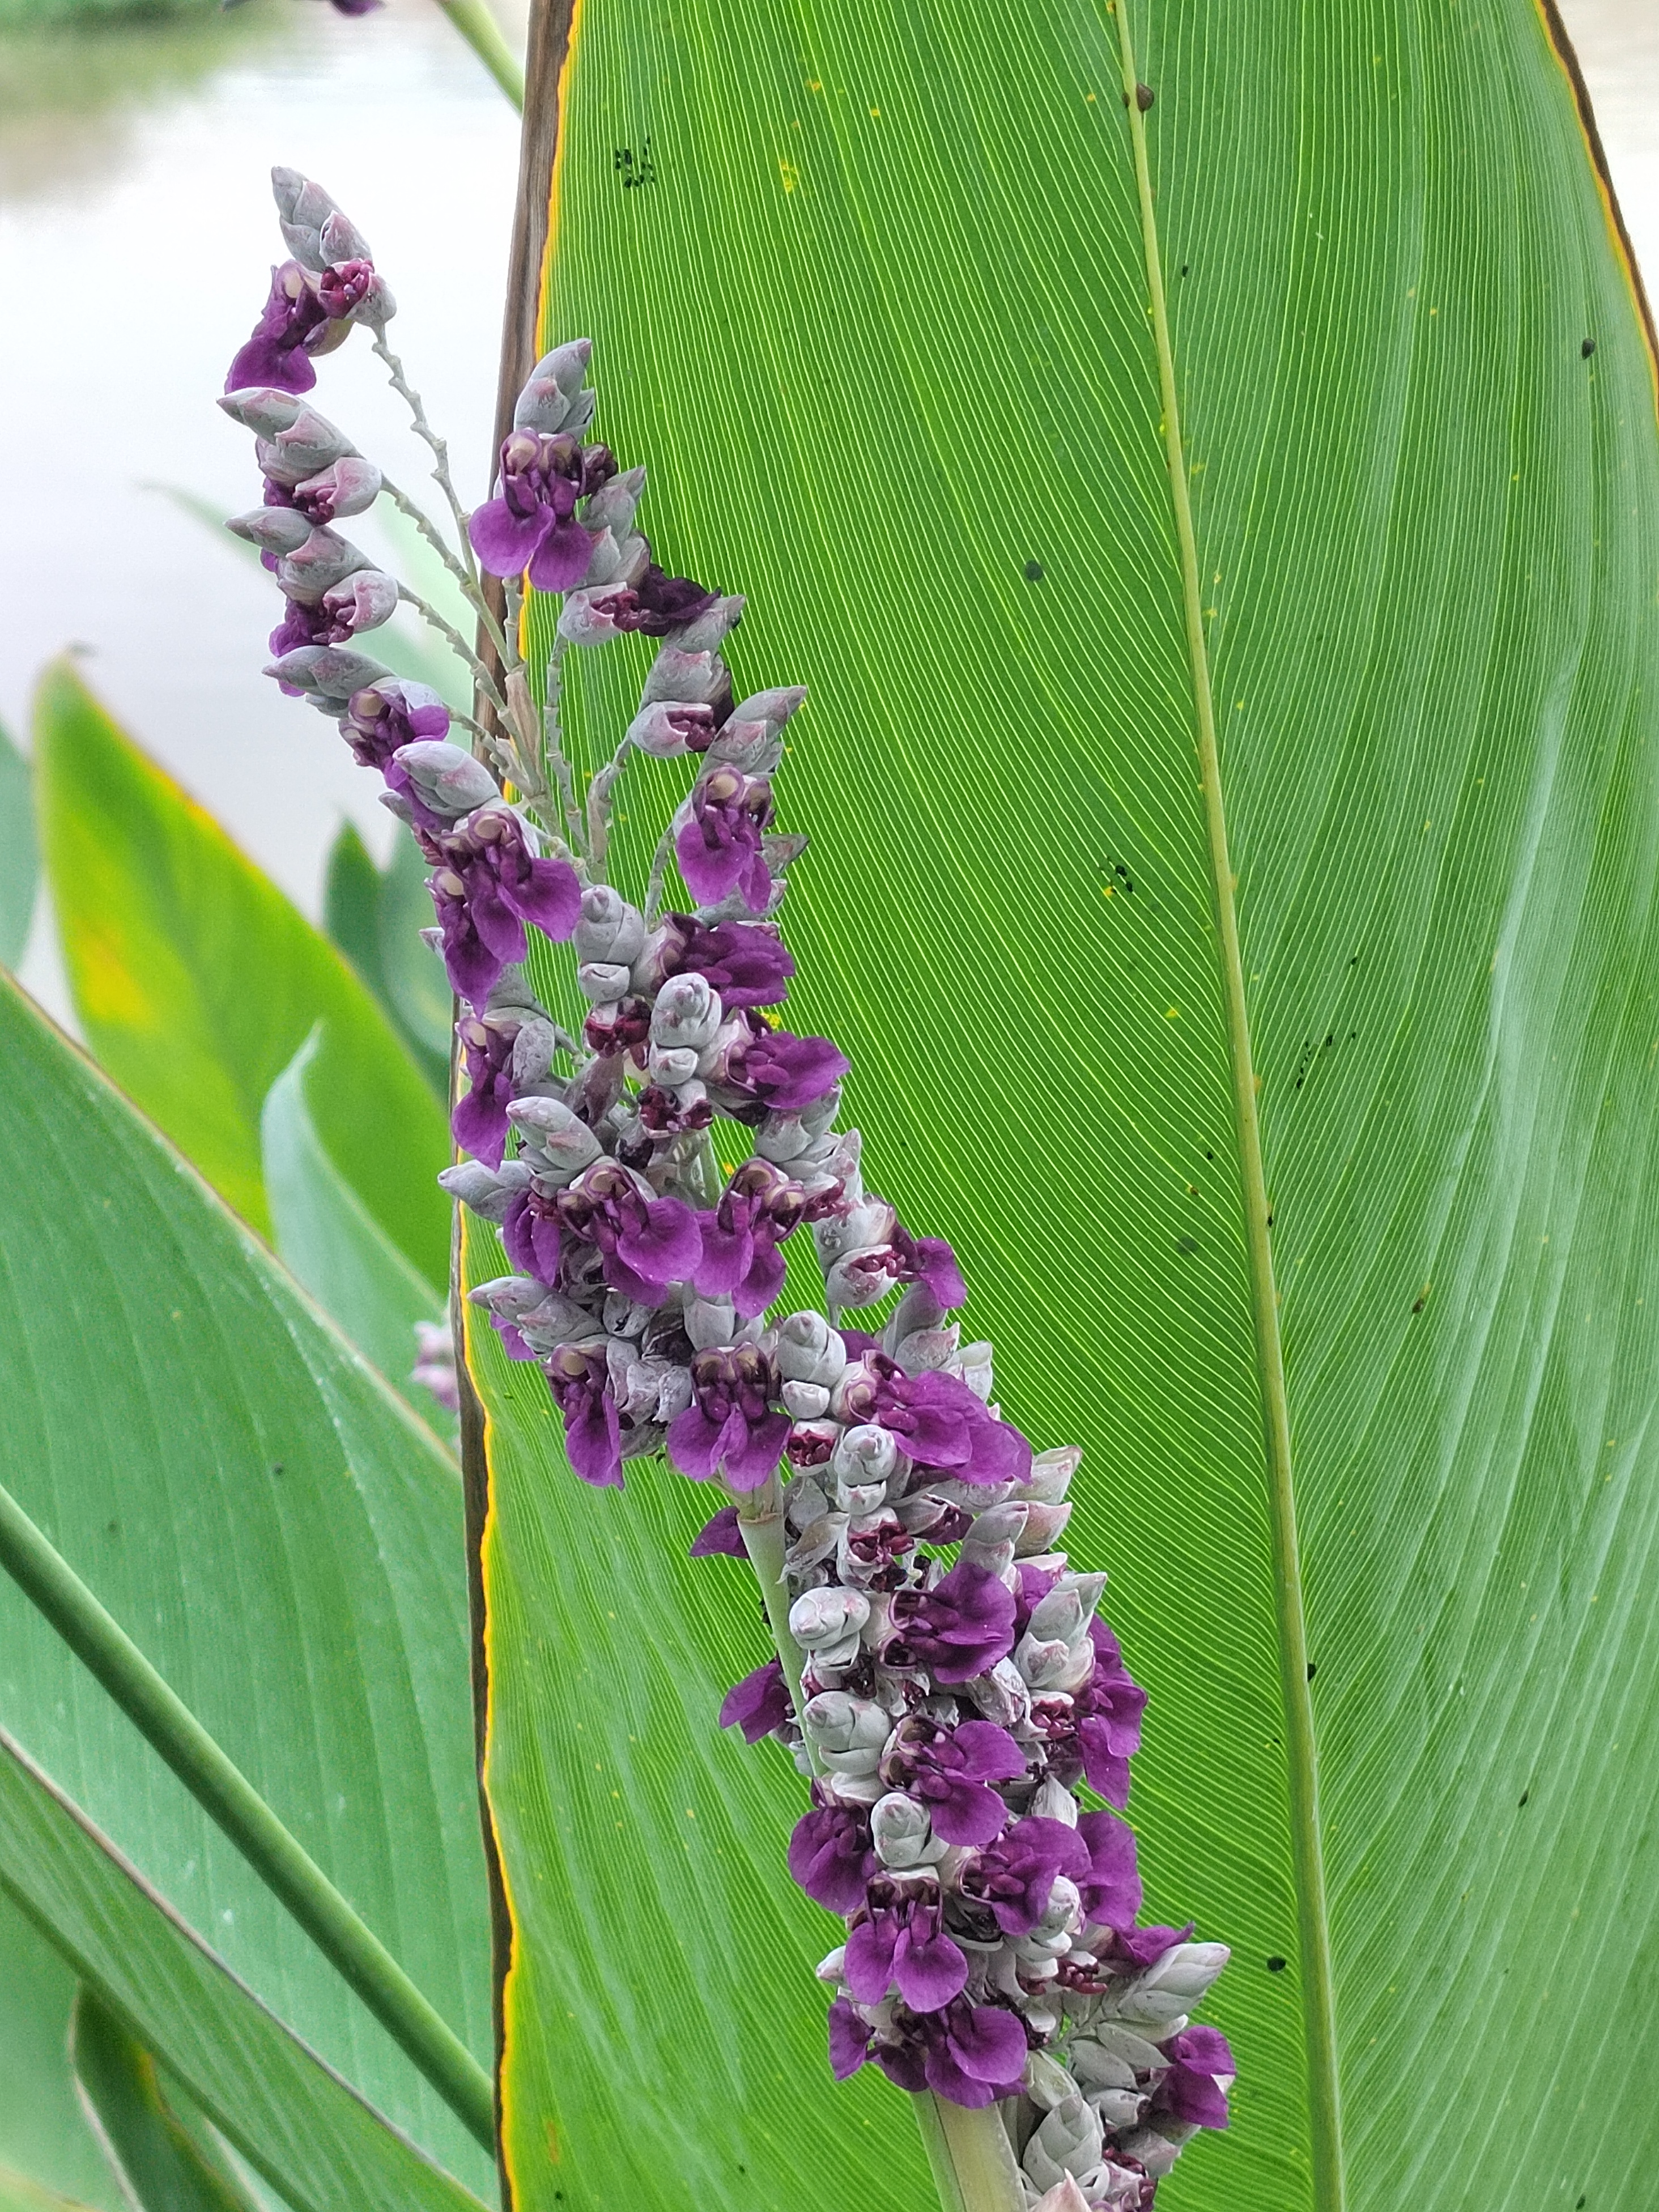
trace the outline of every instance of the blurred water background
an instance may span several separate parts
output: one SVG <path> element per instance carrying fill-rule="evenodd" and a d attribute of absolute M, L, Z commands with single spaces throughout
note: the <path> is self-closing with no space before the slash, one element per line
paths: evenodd
<path fill-rule="evenodd" d="M 0 0 L 0 284 L 8 328 L 0 346 L 0 716 L 26 743 L 28 695 L 41 663 L 71 643 L 101 697 L 309 913 L 317 914 L 325 854 L 344 816 L 383 854 L 392 830 L 328 724 L 259 678 L 276 595 L 228 537 L 217 543 L 179 495 L 227 513 L 258 501 L 249 441 L 210 404 L 263 297 L 265 268 L 280 253 L 266 175 L 276 161 L 315 173 L 362 226 L 400 301 L 392 338 L 452 447 L 463 497 L 482 497 L 517 147 L 517 118 L 431 0 L 395 0 L 374 15 L 348 20 L 319 0 L 251 0 L 228 14 L 204 0 L 145 15 L 64 0 Z M 1564 0 L 1639 258 L 1659 280 L 1659 0 Z M 420 448 L 360 339 L 326 364 L 320 404 L 409 489 L 428 489 Z M 61 1018 L 67 1005 L 42 902 L 23 978 Z M 522 0 L 497 0 L 509 39 L 522 46 Z M 373 550 L 373 532 L 355 521 L 349 532 Z"/>

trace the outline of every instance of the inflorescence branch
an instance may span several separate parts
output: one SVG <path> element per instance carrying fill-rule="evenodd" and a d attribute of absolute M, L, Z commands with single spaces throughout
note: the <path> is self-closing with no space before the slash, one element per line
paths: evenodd
<path fill-rule="evenodd" d="M 545 1376 L 576 1477 L 620 1486 L 628 1462 L 657 1457 L 726 1494 L 692 1553 L 749 1560 L 759 1581 L 775 1649 L 726 1698 L 720 1722 L 793 1757 L 811 1796 L 787 1851 L 796 1882 L 842 1925 L 817 1975 L 830 1988 L 830 2062 L 839 2077 L 870 2062 L 921 2100 L 928 2150 L 966 2212 L 1143 2212 L 1190 2136 L 1225 2124 L 1233 2062 L 1224 2036 L 1188 2017 L 1229 1955 L 1187 1928 L 1142 1924 L 1134 1833 L 1122 1818 L 1145 1700 L 1097 1609 L 1105 1575 L 1073 1567 L 1061 1548 L 1078 1449 L 1036 1449 L 994 1402 L 991 1346 L 960 1336 L 966 1287 L 948 1242 L 913 1233 L 865 1179 L 859 1131 L 840 1125 L 848 1059 L 829 1038 L 793 1035 L 778 1014 L 796 969 L 776 920 L 805 838 L 775 830 L 773 781 L 803 690 L 781 685 L 738 699 L 724 652 L 744 603 L 660 569 L 635 521 L 645 476 L 584 436 L 595 412 L 585 339 L 548 353 L 520 393 L 493 498 L 469 518 L 456 505 L 437 441 L 383 342 L 473 554 L 507 588 L 501 726 L 478 757 L 447 741 L 453 717 L 432 691 L 391 676 L 348 642 L 400 594 L 327 526 L 372 501 L 384 479 L 295 396 L 313 380 L 308 356 L 391 307 L 356 233 L 314 184 L 278 170 L 276 193 L 292 252 L 223 404 L 258 434 L 268 504 L 232 525 L 264 547 L 290 606 L 269 673 L 333 718 L 430 865 L 435 945 L 462 1008 L 457 1029 L 465 1084 L 452 1126 L 467 1160 L 441 1180 L 500 1235 L 511 1272 L 473 1289 L 509 1354 Z M 633 633 L 657 641 L 635 714 L 581 805 L 557 732 L 559 657 Z M 634 755 L 691 762 L 694 781 L 657 844 L 641 910 L 604 877 L 613 792 Z M 562 600 L 545 708 L 534 708 L 519 648 L 520 580 Z M 587 1015 L 579 1040 L 553 1023 L 531 976 L 532 940 L 568 947 Z M 780 1312 L 787 1240 L 805 1230 L 817 1253 L 824 1309 Z M 568 842 L 548 819 L 556 783 Z M 672 867 L 686 903 L 664 910 Z"/>

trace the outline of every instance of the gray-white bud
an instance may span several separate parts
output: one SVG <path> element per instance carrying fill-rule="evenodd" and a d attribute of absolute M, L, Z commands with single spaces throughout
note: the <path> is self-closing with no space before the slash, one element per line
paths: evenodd
<path fill-rule="evenodd" d="M 1022 2163 L 1025 2172 L 1040 2190 L 1054 2189 L 1068 2174 L 1075 2178 L 1087 2173 L 1100 2164 L 1103 2151 L 1103 2134 L 1100 2118 L 1077 2092 L 1045 2115 L 1028 2142 Z"/>
<path fill-rule="evenodd" d="M 727 1346 L 732 1343 L 737 1325 L 735 1310 L 730 1299 L 704 1299 L 689 1298 L 684 1310 L 684 1322 L 688 1337 L 696 1350 Z"/>
<path fill-rule="evenodd" d="M 405 770 L 420 797 L 434 811 L 457 819 L 501 797 L 500 788 L 488 768 L 464 750 L 439 739 L 416 740 L 398 749 L 392 757 Z"/>
<path fill-rule="evenodd" d="M 829 1665 L 846 1665 L 855 1656 L 861 1632 L 871 1611 L 868 1599 L 858 1591 L 830 1585 L 805 1591 L 793 1601 L 789 1613 L 789 1629 L 798 1644 Z"/>
<path fill-rule="evenodd" d="M 643 949 L 646 933 L 642 915 L 611 885 L 593 884 L 582 892 L 580 915 L 572 941 L 578 961 L 631 964 Z"/>
<path fill-rule="evenodd" d="M 313 525 L 295 508 L 263 507 L 228 520 L 225 527 L 240 538 L 261 549 L 282 555 L 292 554 L 311 535 Z"/>
<path fill-rule="evenodd" d="M 848 1356 L 844 1340 L 821 1314 L 808 1310 L 788 1315 L 777 1327 L 775 1356 L 781 1375 L 789 1380 L 833 1387 L 848 1364 Z"/>
<path fill-rule="evenodd" d="M 729 696 L 730 675 L 718 653 L 686 651 L 672 645 L 661 647 L 648 672 L 641 696 L 642 707 L 665 701 L 712 705 Z"/>
<path fill-rule="evenodd" d="M 843 1431 L 832 1456 L 831 1468 L 838 1481 L 850 1487 L 884 1486 L 895 1473 L 898 1462 L 898 1447 L 891 1432 L 876 1424 L 862 1424 Z"/>
<path fill-rule="evenodd" d="M 821 1692 L 806 1703 L 802 1714 L 803 1725 L 817 1748 L 821 1760 L 830 1772 L 850 1776 L 874 1775 L 892 1727 L 890 1718 L 881 1706 L 837 1690 Z"/>
<path fill-rule="evenodd" d="M 926 1807 L 903 1792 L 891 1792 L 878 1800 L 871 1814 L 873 1844 L 882 1865 L 899 1871 L 936 1864 L 949 1846 L 933 1835 L 930 1815 Z"/>
<path fill-rule="evenodd" d="M 650 1030 L 653 1042 L 665 1049 L 687 1049 L 699 1054 L 712 1042 L 724 1018 L 719 996 L 702 975 L 687 974 L 672 976 L 662 988 L 653 1009 Z"/>
<path fill-rule="evenodd" d="M 548 434 L 568 427 L 573 402 L 582 386 L 592 352 L 592 341 L 580 339 L 567 343 L 543 356 L 536 364 L 514 404 L 514 427 Z"/>
<path fill-rule="evenodd" d="M 828 1413 L 830 1403 L 830 1390 L 823 1385 L 788 1380 L 782 1384 L 781 1394 L 782 1403 L 794 1420 L 819 1420 Z"/>
<path fill-rule="evenodd" d="M 392 672 L 365 655 L 341 647 L 312 646 L 295 648 L 266 666 L 264 673 L 324 701 L 344 702 L 356 691 L 391 678 Z"/>
<path fill-rule="evenodd" d="M 319 605 L 327 592 L 355 572 L 369 569 L 374 565 L 362 550 L 327 529 L 314 529 L 293 553 L 278 561 L 275 580 L 286 595 L 308 605 Z"/>
<path fill-rule="evenodd" d="M 719 599 L 702 614 L 671 634 L 671 643 L 682 653 L 697 653 L 715 649 L 740 620 L 745 603 L 742 595 L 731 595 Z"/>
<path fill-rule="evenodd" d="M 514 1100 L 507 1108 L 508 1120 L 535 1152 L 534 1172 L 545 1182 L 568 1182 L 602 1154 L 603 1147 L 591 1128 L 562 1102 L 551 1098 L 533 1097 Z"/>
<path fill-rule="evenodd" d="M 501 1223 L 514 1199 L 530 1182 L 530 1169 L 520 1161 L 504 1161 L 501 1169 L 494 1171 L 478 1161 L 468 1160 L 441 1172 L 437 1179 L 441 1188 L 451 1196 L 463 1203 L 482 1218 Z"/>
<path fill-rule="evenodd" d="M 356 571 L 324 592 L 321 604 L 324 611 L 353 635 L 385 625 L 396 611 L 398 602 L 398 586 L 392 577 L 371 567 Z"/>

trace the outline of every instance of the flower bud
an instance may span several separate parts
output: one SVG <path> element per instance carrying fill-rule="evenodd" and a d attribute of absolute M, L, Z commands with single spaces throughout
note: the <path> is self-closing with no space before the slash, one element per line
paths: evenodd
<path fill-rule="evenodd" d="M 1030 1717 L 1031 1696 L 1024 1678 L 1012 1660 L 1004 1658 L 986 1673 L 974 1678 L 965 1686 L 967 1696 L 982 1717 L 1007 1729 L 1022 1729 Z M 1068 1790 L 1064 1795 L 1072 1809 L 1071 1826 L 1076 1823 L 1076 1805 Z"/>
<path fill-rule="evenodd" d="M 1086 1636 L 1088 1623 L 1093 1617 L 1108 1580 L 1103 1573 L 1066 1575 L 1040 1601 L 1030 1615 L 1028 1633 L 1037 1641 L 1059 1639 L 1074 1646 Z"/>
<path fill-rule="evenodd" d="M 514 403 L 514 427 L 548 434 L 567 426 L 573 398 L 581 387 L 592 351 L 591 340 L 576 340 L 557 348 L 538 360 Z"/>
<path fill-rule="evenodd" d="M 691 653 L 714 650 L 740 620 L 745 602 L 741 594 L 718 598 L 706 611 L 673 633 L 672 642 L 682 653 Z"/>
<path fill-rule="evenodd" d="M 993 1391 L 993 1348 L 989 1342 L 979 1341 L 963 1347 L 953 1364 L 953 1370 L 983 1403 L 988 1403 Z"/>
<path fill-rule="evenodd" d="M 301 244 L 313 258 L 305 264 L 319 270 L 327 264 L 320 252 L 322 226 L 338 211 L 334 202 L 322 187 L 297 170 L 285 167 L 275 167 L 270 172 L 272 190 L 284 238 L 295 257 L 303 259 Z"/>
<path fill-rule="evenodd" d="M 898 1465 L 898 1448 L 891 1432 L 875 1424 L 863 1424 L 845 1430 L 836 1445 L 830 1465 L 837 1480 L 849 1487 L 875 1486 L 878 1490 L 893 1475 Z"/>
<path fill-rule="evenodd" d="M 573 395 L 562 429 L 567 434 L 578 437 L 589 427 L 595 415 L 597 405 L 597 394 L 592 387 L 584 387 Z"/>
<path fill-rule="evenodd" d="M 917 1330 L 900 1339 L 892 1355 L 908 1376 L 945 1367 L 957 1353 L 960 1334 L 959 1326 L 952 1323 L 942 1328 Z"/>
<path fill-rule="evenodd" d="M 275 571 L 276 581 L 286 595 L 309 605 L 319 605 L 327 592 L 355 573 L 374 566 L 360 550 L 327 529 L 313 529 L 294 552 L 280 560 Z"/>
<path fill-rule="evenodd" d="M 529 1151 L 533 1170 L 539 1179 L 557 1183 L 568 1182 L 603 1154 L 603 1147 L 590 1128 L 564 1103 L 550 1098 L 533 1097 L 514 1100 L 506 1109 L 508 1121 L 520 1133 Z"/>
<path fill-rule="evenodd" d="M 1125 2017 L 1146 2019 L 1172 2018 L 1176 2011 L 1189 2011 L 1218 1977 L 1231 1956 L 1228 1947 L 1220 1943 L 1184 1942 L 1173 1945 L 1124 1993 L 1118 2008 Z"/>
<path fill-rule="evenodd" d="M 1081 1448 L 1074 1446 L 1054 1448 L 1034 1455 L 1030 1476 L 1019 1492 L 1022 1497 L 1045 1503 L 1056 1503 L 1063 1499 L 1082 1457 Z"/>
<path fill-rule="evenodd" d="M 232 419 L 264 439 L 272 439 L 310 411 L 304 398 L 272 387 L 252 387 L 221 395 L 216 403 Z"/>
<path fill-rule="evenodd" d="M 902 1870 L 935 1864 L 944 1856 L 948 1846 L 933 1834 L 930 1815 L 925 1805 L 901 1791 L 892 1791 L 879 1799 L 872 1812 L 872 1832 L 877 1855 L 884 1867 Z"/>
<path fill-rule="evenodd" d="M 325 524 L 367 511 L 379 496 L 383 480 L 379 466 L 358 455 L 346 455 L 336 460 L 325 470 L 293 487 L 297 508 L 318 523 Z"/>
<path fill-rule="evenodd" d="M 1044 2116 L 1028 2142 L 1022 2162 L 1025 2172 L 1041 2191 L 1054 2188 L 1067 2176 L 1085 2175 L 1100 2164 L 1104 2147 L 1101 2119 L 1076 2091 Z"/>
<path fill-rule="evenodd" d="M 349 262 L 373 262 L 372 252 L 366 240 L 348 216 L 337 206 L 331 208 L 319 229 L 319 246 L 323 259 L 319 273 Z"/>
<path fill-rule="evenodd" d="M 1042 2112 L 1054 2111 L 1077 2093 L 1078 2084 L 1067 2069 L 1043 2051 L 1033 2050 L 1028 2054 L 1023 2079 L 1026 2093 Z"/>
<path fill-rule="evenodd" d="M 290 489 L 321 472 L 339 459 L 355 456 L 356 449 L 342 432 L 313 410 L 303 407 L 288 428 L 256 440 L 256 458 L 267 477 Z"/>
<path fill-rule="evenodd" d="M 607 528 L 594 538 L 592 556 L 580 582 L 584 589 L 603 586 L 608 590 L 636 586 L 650 563 L 649 546 L 644 538 L 637 536 L 620 539 Z"/>
<path fill-rule="evenodd" d="M 684 651 L 672 644 L 659 647 L 641 692 L 641 707 L 662 702 L 688 702 L 720 707 L 730 701 L 730 675 L 717 653 Z"/>
<path fill-rule="evenodd" d="M 582 508 L 580 519 L 585 528 L 610 530 L 619 541 L 627 538 L 633 531 L 637 507 L 646 483 L 647 472 L 644 465 L 637 465 L 611 477 L 588 497 Z"/>
<path fill-rule="evenodd" d="M 788 1380 L 832 1386 L 848 1365 L 848 1355 L 843 1340 L 823 1316 L 814 1311 L 801 1311 L 788 1316 L 778 1325 L 775 1356 L 781 1372 Z"/>
<path fill-rule="evenodd" d="M 580 917 L 571 942 L 579 961 L 631 964 L 643 948 L 646 935 L 643 920 L 638 911 L 611 886 L 601 884 L 590 886 L 582 892 Z"/>
<path fill-rule="evenodd" d="M 893 1724 L 881 1706 L 837 1690 L 820 1693 L 807 1702 L 801 1715 L 803 1725 L 818 1751 L 821 1760 L 830 1772 L 848 1776 L 874 1775 Z"/>
<path fill-rule="evenodd" d="M 1090 2025 L 1086 2040 L 1079 2039 L 1071 2045 L 1071 2063 L 1079 2080 L 1093 2085 L 1109 2086 L 1120 2083 L 1126 2067 L 1132 2076 L 1164 2070 L 1170 2063 L 1165 2053 L 1132 2029 L 1113 2020 L 1100 2020 Z"/>
<path fill-rule="evenodd" d="M 705 751 L 718 726 L 712 708 L 696 702 L 660 701 L 643 708 L 628 727 L 627 737 L 638 750 L 654 758 L 672 758 L 690 750 Z"/>
<path fill-rule="evenodd" d="M 700 1054 L 714 1038 L 723 1018 L 720 998 L 702 975 L 685 974 L 670 978 L 659 994 L 653 1011 L 651 1031 L 653 1042 L 665 1048 L 682 1048 Z"/>
<path fill-rule="evenodd" d="M 830 1404 L 830 1390 L 822 1385 L 790 1380 L 783 1383 L 781 1393 L 781 1401 L 794 1420 L 817 1421 L 827 1413 Z"/>
<path fill-rule="evenodd" d="M 531 1178 L 529 1166 L 520 1161 L 505 1161 L 498 1170 L 492 1170 L 480 1162 L 469 1160 L 442 1171 L 437 1178 L 441 1188 L 479 1217 L 499 1224 L 503 1221 L 514 1198 L 528 1184 Z"/>
<path fill-rule="evenodd" d="M 398 600 L 398 586 L 393 578 L 372 568 L 358 571 L 325 592 L 321 602 L 324 612 L 330 617 L 333 625 L 331 635 L 337 640 L 384 625 L 396 611 Z"/>
<path fill-rule="evenodd" d="M 354 692 L 390 679 L 392 672 L 367 656 L 342 647 L 313 646 L 298 647 L 268 665 L 263 672 L 281 683 L 328 702 L 337 702 L 342 710 Z"/>
<path fill-rule="evenodd" d="M 870 1614 L 869 1601 L 860 1592 L 830 1585 L 805 1591 L 793 1601 L 789 1615 L 789 1629 L 798 1644 L 822 1664 L 845 1667 L 856 1656 L 861 1631 Z"/>
<path fill-rule="evenodd" d="M 1069 1826 L 1077 1827 L 1079 1815 L 1078 1802 L 1073 1792 L 1049 1774 L 1036 1789 L 1028 1809 L 1030 1816 L 1060 1820 Z"/>
<path fill-rule="evenodd" d="M 621 1000 L 629 994 L 631 985 L 631 970 L 628 966 L 605 962 L 584 962 L 577 969 L 577 981 L 583 996 L 594 1005 L 609 1005 Z"/>
<path fill-rule="evenodd" d="M 1027 1516 L 1024 1528 L 1015 1546 L 1015 1557 L 1023 1559 L 1035 1557 L 1050 1551 L 1064 1531 L 1073 1513 L 1072 1503 L 1066 1500 L 1055 1503 L 1029 1503 L 1026 1506 Z"/>
<path fill-rule="evenodd" d="M 1180 2146 L 1161 2133 L 1149 2128 L 1140 2128 L 1121 2138 L 1119 2147 L 1122 2152 L 1139 2161 L 1152 2181 L 1161 2180 L 1171 2171 L 1178 2157 Z"/>
<path fill-rule="evenodd" d="M 653 1046 L 647 1055 L 647 1070 L 652 1084 L 661 1089 L 678 1091 L 692 1081 L 697 1073 L 699 1054 L 694 1048 L 680 1047 L 666 1048 Z"/>
<path fill-rule="evenodd" d="M 439 739 L 417 740 L 398 749 L 392 757 L 407 774 L 421 799 L 434 811 L 457 819 L 500 798 L 500 788 L 489 770 L 465 750 Z"/>
<path fill-rule="evenodd" d="M 282 555 L 293 554 L 312 533 L 313 525 L 303 514 L 292 507 L 263 507 L 228 520 L 225 526 L 234 534 L 263 550 Z"/>

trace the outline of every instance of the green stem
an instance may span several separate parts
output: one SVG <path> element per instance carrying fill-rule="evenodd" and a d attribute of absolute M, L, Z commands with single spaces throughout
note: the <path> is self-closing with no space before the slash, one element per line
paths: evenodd
<path fill-rule="evenodd" d="M 913 2097 L 918 2124 L 939 2198 L 940 2212 L 1021 2212 L 1025 2200 L 1012 2146 L 996 2104 L 973 2111 L 925 2091 Z"/>
<path fill-rule="evenodd" d="M 0 1486 L 0 1563 L 213 1819 L 448 2105 L 486 2148 L 494 2149 L 493 2092 L 489 2076 L 260 1796 L 7 1491 Z"/>
<path fill-rule="evenodd" d="M 1285 1710 L 1291 1843 L 1296 1874 L 1316 2204 L 1321 2212 L 1342 2212 L 1346 2192 L 1329 1932 L 1322 1856 L 1316 1740 L 1310 1693 L 1287 1398 L 1248 1006 L 1222 788 L 1198 561 L 1145 126 L 1126 0 L 1108 0 L 1117 20 L 1123 88 L 1132 143 L 1159 380 L 1167 465 L 1178 546 L 1185 628 L 1194 691 L 1199 755 L 1240 1151 L 1240 1167 L 1258 1364 L 1262 1394 L 1283 1698 Z"/>
<path fill-rule="evenodd" d="M 804 1656 L 787 1625 L 790 1605 L 784 1565 L 785 1553 L 783 1514 L 775 1476 L 758 1491 L 737 1496 L 739 1531 L 757 1578 L 798 1721 L 805 1707 L 802 1688 Z M 803 1724 L 803 1739 L 814 1773 L 820 1771 L 817 1757 Z"/>
<path fill-rule="evenodd" d="M 439 4 L 465 40 L 474 51 L 518 112 L 522 115 L 525 100 L 525 72 L 484 0 L 439 0 Z"/>

